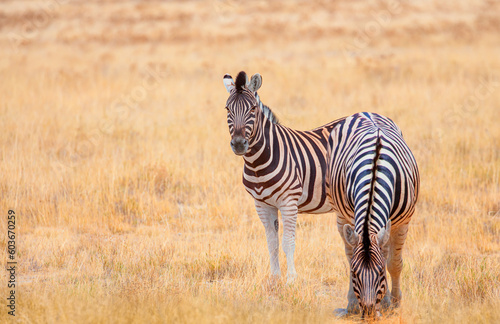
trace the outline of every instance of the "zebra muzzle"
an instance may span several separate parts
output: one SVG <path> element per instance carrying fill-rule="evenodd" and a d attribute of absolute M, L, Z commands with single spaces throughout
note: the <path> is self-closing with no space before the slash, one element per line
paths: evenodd
<path fill-rule="evenodd" d="M 231 141 L 230 144 L 233 151 L 236 155 L 243 155 L 247 152 L 249 143 L 248 144 L 248 140 L 243 137 L 239 136 L 238 137 L 234 137 Z"/>
<path fill-rule="evenodd" d="M 361 306 L 362 314 L 362 318 L 377 318 L 381 315 L 374 303 L 370 305 L 363 305 Z"/>

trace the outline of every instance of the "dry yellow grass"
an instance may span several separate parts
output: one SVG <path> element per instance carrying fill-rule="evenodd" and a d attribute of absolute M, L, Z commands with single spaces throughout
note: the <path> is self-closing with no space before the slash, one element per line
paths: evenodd
<path fill-rule="evenodd" d="M 500 321 L 500 78 L 500 4 L 495 1 L 425 1 L 421 2 L 305 1 L 238 2 L 228 1 L 190 2 L 80 1 L 47 0 L 43 1 L 5 1 L 0 4 L 0 113 L 1 144 L 0 183 L 0 248 L 6 252 L 7 210 L 17 211 L 18 278 L 16 318 L 7 315 L 7 307 L 0 307 L 0 322 L 39 323 L 125 323 L 172 322 L 203 323 L 288 322 L 293 323 L 334 321 L 333 309 L 346 306 L 348 267 L 333 215 L 298 216 L 296 263 L 299 278 L 294 286 L 269 282 L 269 263 L 263 227 L 257 217 L 251 199 L 241 184 L 242 160 L 231 152 L 224 105 L 227 95 L 221 81 L 224 73 L 261 72 L 264 81 L 260 94 L 263 101 L 274 109 L 283 124 L 303 130 L 358 111 L 376 111 L 392 118 L 400 126 L 419 163 L 422 178 L 421 196 L 404 251 L 403 308 L 384 318 L 388 322 L 492 323 Z M 7 272 L 0 272 L 2 306 L 7 295 Z"/>

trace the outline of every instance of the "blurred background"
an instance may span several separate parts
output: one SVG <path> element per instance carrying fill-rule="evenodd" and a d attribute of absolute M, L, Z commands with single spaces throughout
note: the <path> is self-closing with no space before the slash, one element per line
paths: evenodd
<path fill-rule="evenodd" d="M 384 114 L 397 122 L 418 161 L 422 178 L 420 199 L 405 249 L 405 267 L 403 271 L 403 307 L 385 320 L 396 322 L 494 322 L 499 320 L 500 234 L 500 129 L 497 122 L 500 109 L 500 1 L 226 1 L 85 1 L 69 0 L 5 1 L 0 2 L 0 146 L 0 211 L 15 210 L 18 217 L 18 244 L 20 292 L 18 322 L 109 322 L 178 321 L 187 322 L 322 322 L 332 320 L 332 309 L 346 306 L 348 268 L 333 215 L 298 217 L 296 264 L 300 279 L 294 287 L 270 283 L 264 230 L 256 214 L 251 197 L 244 190 L 241 180 L 243 160 L 232 153 L 224 106 L 228 95 L 221 80 L 225 73 L 262 74 L 261 100 L 272 108 L 284 126 L 305 130 L 362 110 Z M 7 222 L 0 222 L 0 231 L 6 232 Z M 2 310 L 0 320 L 12 319 Z M 2 235 L 0 248 L 8 243 Z M 0 281 L 8 280 L 4 271 Z"/>

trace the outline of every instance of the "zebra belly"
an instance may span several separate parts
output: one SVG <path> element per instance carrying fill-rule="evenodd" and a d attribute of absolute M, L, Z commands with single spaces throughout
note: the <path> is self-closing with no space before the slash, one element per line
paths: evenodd
<path fill-rule="evenodd" d="M 330 203 L 326 200 L 325 203 L 320 206 L 312 204 L 305 205 L 298 208 L 298 213 L 307 214 L 321 214 L 333 212 L 334 210 Z M 251 194 L 254 199 L 267 205 L 275 207 L 279 209 L 282 207 L 287 206 L 287 202 L 280 200 L 276 200 L 273 196 L 264 198 L 262 195 L 258 195 L 254 192 L 247 190 Z"/>
<path fill-rule="evenodd" d="M 318 203 L 314 201 L 306 205 L 301 205 L 299 200 L 299 206 L 298 211 L 299 213 L 314 214 L 320 214 L 332 212 L 334 210 L 331 204 L 330 203 L 328 198 L 326 198 L 323 204 L 319 205 Z"/>
<path fill-rule="evenodd" d="M 261 184 L 253 184 L 250 186 L 245 186 L 245 188 L 250 195 L 256 200 L 265 204 L 279 208 L 290 205 L 290 201 L 293 201 L 293 196 L 298 197 L 301 193 L 300 191 L 288 189 L 272 187 L 266 187 Z M 332 212 L 333 210 L 332 206 L 329 200 L 326 196 L 326 192 L 324 190 L 323 193 L 317 194 L 306 204 L 301 204 L 307 200 L 307 195 L 302 194 L 298 200 L 297 203 L 299 213 L 319 214 Z M 294 180 L 293 184 L 298 184 Z M 322 195 L 324 196 L 322 200 Z"/>

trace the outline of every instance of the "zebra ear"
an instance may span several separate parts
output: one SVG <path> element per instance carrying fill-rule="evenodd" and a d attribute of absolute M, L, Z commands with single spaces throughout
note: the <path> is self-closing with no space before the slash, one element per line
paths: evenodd
<path fill-rule="evenodd" d="M 382 247 L 386 245 L 389 240 L 390 236 L 391 226 L 391 222 L 390 219 L 387 223 L 386 227 L 385 229 L 381 229 L 379 233 L 378 232 L 377 240 L 379 247 Z"/>
<path fill-rule="evenodd" d="M 255 92 L 261 87 L 262 83 L 262 78 L 260 74 L 258 73 L 257 73 L 252 76 L 248 85 L 247 86 L 250 91 Z"/>
<path fill-rule="evenodd" d="M 354 230 L 353 226 L 352 226 L 349 224 L 345 224 L 343 228 L 343 230 L 344 238 L 347 243 L 353 247 L 357 244 L 359 240 L 359 236 L 358 235 Z"/>
<path fill-rule="evenodd" d="M 233 79 L 230 74 L 225 74 L 223 80 L 224 86 L 225 84 L 226 90 L 230 93 L 234 88 L 235 90 L 235 85 Z"/>

